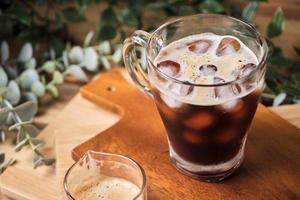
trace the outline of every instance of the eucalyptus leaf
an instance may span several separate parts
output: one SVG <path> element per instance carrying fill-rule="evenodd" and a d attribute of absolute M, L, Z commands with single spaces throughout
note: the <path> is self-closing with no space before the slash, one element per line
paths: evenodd
<path fill-rule="evenodd" d="M 39 148 L 44 146 L 45 144 L 46 143 L 42 140 L 36 138 L 32 138 L 31 140 L 30 138 L 30 142 L 34 145 L 33 150 L 37 150 Z"/>
<path fill-rule="evenodd" d="M 31 43 L 28 42 L 24 44 L 21 49 L 18 57 L 18 61 L 21 62 L 25 62 L 29 60 L 33 55 L 33 49 Z"/>
<path fill-rule="evenodd" d="M 41 158 L 39 161 L 38 159 L 35 163 L 34 161 L 34 169 L 36 169 L 38 167 L 43 165 L 43 161 Z"/>
<path fill-rule="evenodd" d="M 255 2 L 249 2 L 247 6 L 244 9 L 242 13 L 242 19 L 247 22 L 251 22 L 250 23 L 254 21 L 256 13 L 257 13 L 258 7 L 258 3 L 254 1 Z"/>
<path fill-rule="evenodd" d="M 116 29 L 117 28 L 116 25 L 103 25 L 99 27 L 98 37 L 100 41 L 111 40 L 115 38 L 116 34 L 117 34 Z"/>
<path fill-rule="evenodd" d="M 23 140 L 16 145 L 14 149 L 16 151 L 14 152 L 19 152 L 23 147 L 27 145 L 28 141 L 28 139 L 25 139 Z"/>
<path fill-rule="evenodd" d="M 43 159 L 43 165 L 44 163 L 47 167 L 48 166 L 52 165 L 55 161 L 55 159 L 54 158 L 51 158 L 47 159 Z"/>
<path fill-rule="evenodd" d="M 100 54 L 104 54 L 105 55 L 110 53 L 111 51 L 111 46 L 109 41 L 104 41 L 100 43 L 98 47 L 98 49 L 100 53 Z"/>
<path fill-rule="evenodd" d="M 26 102 L 29 101 L 33 102 L 37 104 L 38 103 L 38 99 L 37 99 L 36 95 L 31 92 L 24 92 L 23 94 L 22 92 L 21 100 L 22 102 Z"/>
<path fill-rule="evenodd" d="M 282 32 L 284 28 L 284 14 L 281 8 L 279 7 L 278 7 L 275 12 L 272 18 L 270 23 L 268 24 L 267 31 L 267 36 L 271 38 L 277 36 L 279 36 Z"/>
<path fill-rule="evenodd" d="M 64 8 L 62 12 L 63 12 L 64 17 L 68 20 L 72 22 L 81 22 L 85 20 L 85 16 L 81 13 L 80 14 L 79 10 L 74 7 L 68 7 Z"/>
<path fill-rule="evenodd" d="M 71 65 L 66 72 L 66 74 L 72 75 L 73 76 L 80 81 L 87 82 L 88 78 L 87 80 L 87 77 L 84 72 L 79 66 L 75 65 Z"/>
<path fill-rule="evenodd" d="M 15 130 L 19 130 L 20 129 L 21 131 L 20 127 L 21 129 L 21 126 L 33 123 L 30 121 L 20 121 L 22 122 L 17 122 L 11 126 L 9 127 L 9 131 Z"/>
<path fill-rule="evenodd" d="M 1 108 L 0 111 L 0 126 L 3 126 L 5 124 L 10 111 L 7 107 L 3 107 L 5 108 Z"/>
<path fill-rule="evenodd" d="M 25 67 L 28 69 L 35 69 L 37 64 L 36 61 L 36 59 L 32 57 L 33 58 L 30 58 L 27 62 L 26 60 Z"/>
<path fill-rule="evenodd" d="M 50 93 L 52 96 L 56 98 L 59 97 L 59 93 L 57 87 L 56 89 L 55 85 L 51 84 L 47 84 L 49 85 L 46 85 L 46 91 Z"/>
<path fill-rule="evenodd" d="M 204 13 L 221 13 L 225 11 L 225 9 L 223 5 L 224 4 L 222 4 L 217 0 L 204 0 L 203 2 L 199 4 L 197 8 L 198 8 L 198 10 Z"/>
<path fill-rule="evenodd" d="M 51 60 L 50 61 L 46 61 L 42 66 L 41 69 L 42 69 L 48 73 L 51 74 L 55 71 L 56 67 L 56 62 Z"/>
<path fill-rule="evenodd" d="M 62 57 L 63 63 L 66 67 L 67 66 L 69 65 L 68 54 L 66 50 L 64 51 L 63 52 Z"/>
<path fill-rule="evenodd" d="M 25 139 L 26 139 L 26 131 L 25 133 L 24 129 L 19 129 L 17 137 L 17 143 L 19 143 Z"/>
<path fill-rule="evenodd" d="M 107 58 L 105 57 L 100 57 L 100 61 L 103 67 L 107 70 L 111 69 L 111 65 Z"/>
<path fill-rule="evenodd" d="M 84 40 L 83 46 L 86 47 L 88 47 L 90 44 L 94 36 L 94 31 L 90 31 L 86 36 Z"/>
<path fill-rule="evenodd" d="M 95 49 L 91 47 L 87 47 L 89 48 L 84 49 L 84 54 L 83 63 L 82 63 L 85 68 L 89 71 L 96 71 L 98 68 L 98 56 Z"/>
<path fill-rule="evenodd" d="M 5 87 L 7 85 L 8 79 L 7 75 L 2 66 L 0 64 L 0 87 Z"/>
<path fill-rule="evenodd" d="M 32 94 L 33 92 L 37 97 L 41 97 L 45 95 L 45 88 L 43 84 L 39 81 L 37 81 L 33 83 L 31 87 Z"/>
<path fill-rule="evenodd" d="M 1 142 L 4 142 L 6 139 L 6 135 L 5 131 L 1 130 L 0 134 L 0 138 Z"/>
<path fill-rule="evenodd" d="M 131 9 L 127 8 L 126 8 L 122 10 L 121 11 L 121 17 L 122 23 L 132 27 L 137 27 L 139 23 L 138 18 L 138 16 L 134 14 L 134 13 Z"/>
<path fill-rule="evenodd" d="M 82 62 L 83 61 L 84 53 L 83 55 L 83 50 L 82 48 L 78 46 L 75 46 L 71 48 L 69 52 L 69 59 L 72 64 L 78 64 Z"/>
<path fill-rule="evenodd" d="M 4 153 L 0 153 L 0 166 L 5 160 L 5 154 Z"/>
<path fill-rule="evenodd" d="M 122 47 L 118 47 L 114 53 L 112 57 L 113 60 L 115 64 L 117 64 L 121 62 L 122 58 Z"/>
<path fill-rule="evenodd" d="M 1 46 L 1 62 L 2 64 L 6 63 L 9 58 L 9 46 L 7 42 L 6 41 L 2 41 Z"/>
<path fill-rule="evenodd" d="M 29 124 L 26 124 L 22 125 L 22 129 L 23 127 L 24 129 L 28 135 L 32 138 L 34 138 L 39 134 L 40 130 L 36 127 L 34 125 L 27 123 Z"/>
<path fill-rule="evenodd" d="M 36 70 L 32 69 L 28 69 L 26 70 L 20 75 L 19 80 L 21 88 L 25 89 L 26 90 L 32 89 L 31 88 L 31 86 L 34 82 L 39 81 L 39 76 Z"/>
<path fill-rule="evenodd" d="M 20 106 L 15 107 L 14 110 L 18 115 L 21 119 L 23 121 L 30 121 L 36 114 L 38 110 L 38 108 L 37 103 L 36 103 L 32 101 L 28 101 L 24 103 L 19 105 Z"/>
<path fill-rule="evenodd" d="M 16 105 L 20 102 L 21 96 L 21 92 L 19 87 L 16 81 L 12 80 L 11 80 L 8 85 L 7 88 L 7 94 L 6 98 L 12 105 Z"/>
<path fill-rule="evenodd" d="M 55 84 L 61 84 L 65 81 L 64 80 L 63 76 L 60 71 L 55 71 L 53 74 L 53 78 L 52 83 Z"/>
<path fill-rule="evenodd" d="M 285 98 L 286 100 L 287 94 L 285 93 L 281 93 L 279 94 L 275 97 L 275 98 L 273 102 L 273 106 L 277 106 L 284 102 Z"/>

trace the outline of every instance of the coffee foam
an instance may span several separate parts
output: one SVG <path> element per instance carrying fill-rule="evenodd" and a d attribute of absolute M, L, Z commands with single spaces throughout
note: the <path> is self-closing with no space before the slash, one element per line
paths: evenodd
<path fill-rule="evenodd" d="M 211 33 L 201 33 L 203 34 L 192 35 L 173 42 L 161 49 L 154 61 L 155 66 L 162 61 L 167 60 L 171 60 L 180 64 L 180 71 L 178 76 L 173 77 L 181 81 L 186 81 L 191 83 L 207 85 L 214 84 L 214 77 L 219 77 L 228 82 L 236 80 L 235 72 L 240 70 L 241 66 L 250 63 L 257 65 L 259 64 L 257 57 L 244 43 L 234 36 L 226 35 L 222 36 Z M 154 78 L 151 82 L 164 94 L 180 101 L 187 103 L 199 105 L 212 105 L 219 104 L 226 101 L 244 96 L 256 89 L 258 87 L 253 87 L 249 90 L 243 90 L 241 94 L 235 95 L 234 97 L 222 98 L 212 98 L 212 87 L 194 87 L 194 91 L 192 95 L 185 96 L 175 95 L 169 89 L 170 82 L 160 83 L 159 79 Z M 234 49 L 227 48 L 225 54 L 221 56 L 216 55 L 217 48 L 221 41 L 224 37 L 234 39 L 238 41 L 240 45 L 239 51 L 235 52 Z M 198 40 L 206 40 L 213 41 L 208 51 L 202 54 L 197 54 L 189 50 L 186 45 Z M 213 65 L 217 66 L 217 72 L 212 76 L 203 76 L 199 75 L 199 67 L 202 65 Z M 256 83 L 262 86 L 263 82 L 259 83 Z"/>
<path fill-rule="evenodd" d="M 139 193 L 140 189 L 134 184 L 124 179 L 102 175 L 99 179 L 99 180 L 76 192 L 75 196 L 76 200 L 132 200 Z"/>

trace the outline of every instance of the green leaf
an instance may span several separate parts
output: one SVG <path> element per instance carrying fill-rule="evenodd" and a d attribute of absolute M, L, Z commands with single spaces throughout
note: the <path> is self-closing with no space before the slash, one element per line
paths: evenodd
<path fill-rule="evenodd" d="M 25 64 L 25 67 L 28 69 L 35 69 L 37 62 L 36 64 L 36 59 L 32 57 L 32 58 L 28 60 Z"/>
<path fill-rule="evenodd" d="M 6 61 L 7 63 L 7 61 L 9 57 L 9 46 L 7 42 L 6 41 L 2 41 L 1 46 L 1 62 L 3 65 Z"/>
<path fill-rule="evenodd" d="M 84 50 L 84 56 L 82 64 L 88 71 L 96 71 L 98 68 L 98 56 L 95 49 L 93 47 L 89 47 L 85 49 Z"/>
<path fill-rule="evenodd" d="M 73 22 L 81 22 L 85 20 L 85 17 L 77 8 L 73 7 L 66 7 L 68 8 L 64 8 L 63 11 L 62 10 L 64 16 L 68 21 Z"/>
<path fill-rule="evenodd" d="M 116 27 L 114 26 L 108 25 L 105 25 L 101 26 L 99 31 L 98 33 L 98 37 L 100 41 L 109 40 L 113 40 L 111 39 L 115 38 L 116 34 Z"/>
<path fill-rule="evenodd" d="M 6 106 L 5 108 L 1 108 L 0 111 L 0 125 L 3 126 L 5 124 L 10 111 Z"/>
<path fill-rule="evenodd" d="M 137 27 L 139 23 L 138 18 L 139 17 L 135 15 L 133 11 L 128 8 L 126 8 L 122 10 L 120 14 L 122 23 L 131 27 Z"/>
<path fill-rule="evenodd" d="M 60 71 L 55 71 L 53 74 L 53 78 L 52 83 L 55 84 L 61 84 L 65 81 L 64 80 L 63 76 Z"/>
<path fill-rule="evenodd" d="M 21 88 L 25 89 L 26 90 L 32 89 L 31 88 L 31 86 L 34 82 L 39 81 L 39 76 L 36 70 L 32 69 L 28 69 L 26 70 L 20 75 L 19 80 Z"/>
<path fill-rule="evenodd" d="M 0 153 L 0 166 L 3 162 L 4 164 L 5 158 L 5 154 L 4 153 Z"/>
<path fill-rule="evenodd" d="M 73 76 L 80 81 L 87 82 L 88 78 L 87 80 L 87 77 L 84 72 L 79 66 L 75 65 L 71 65 L 67 70 L 65 73 Z"/>
<path fill-rule="evenodd" d="M 45 142 L 44 141 L 37 138 L 34 138 L 30 139 L 30 141 L 34 146 L 33 150 L 35 150 L 45 145 Z"/>
<path fill-rule="evenodd" d="M 279 36 L 282 32 L 284 28 L 284 14 L 281 8 L 279 7 L 278 7 L 273 16 L 270 23 L 268 25 L 267 32 L 267 36 L 270 38 L 277 36 Z"/>
<path fill-rule="evenodd" d="M 0 64 L 0 87 L 5 87 L 7 85 L 8 79 L 7 75 L 2 66 Z"/>
<path fill-rule="evenodd" d="M 57 98 L 59 95 L 58 89 L 52 84 L 48 84 L 46 87 L 46 91 L 50 93 L 53 97 Z"/>
<path fill-rule="evenodd" d="M 178 14 L 180 16 L 190 15 L 195 13 L 195 12 L 192 6 L 187 6 L 183 5 L 179 7 Z"/>
<path fill-rule="evenodd" d="M 70 49 L 72 50 L 70 50 L 68 55 L 71 63 L 74 64 L 78 64 L 82 62 L 83 58 L 83 49 L 79 46 L 75 46 Z"/>
<path fill-rule="evenodd" d="M 100 54 L 105 55 L 110 54 L 111 50 L 111 46 L 109 41 L 104 41 L 100 43 L 98 49 L 100 53 Z"/>
<path fill-rule="evenodd" d="M 90 31 L 86 36 L 84 40 L 83 46 L 86 47 L 88 47 L 90 44 L 92 40 L 94 35 L 94 31 Z"/>
<path fill-rule="evenodd" d="M 19 130 L 19 128 L 23 128 L 21 126 L 33 123 L 30 121 L 21 121 L 23 122 L 18 122 L 9 127 L 8 131 L 9 130 L 10 131 L 15 130 Z"/>
<path fill-rule="evenodd" d="M 250 2 L 244 9 L 242 13 L 242 19 L 247 22 L 252 23 L 254 21 L 256 13 L 257 13 L 258 7 L 258 3 L 256 2 Z"/>
<path fill-rule="evenodd" d="M 19 87 L 17 83 L 15 82 L 17 81 L 11 80 L 8 85 L 7 88 L 7 93 L 6 98 L 12 105 L 16 105 L 20 102 L 21 96 L 21 92 Z"/>
<path fill-rule="evenodd" d="M 23 140 L 16 145 L 14 149 L 16 151 L 14 152 L 19 152 L 22 148 L 28 144 L 28 139 L 25 139 Z"/>
<path fill-rule="evenodd" d="M 37 137 L 38 133 L 39 135 L 40 130 L 36 127 L 30 123 L 28 123 L 23 125 L 22 126 L 22 127 L 31 138 L 33 138 Z"/>
<path fill-rule="evenodd" d="M 100 26 L 105 25 L 115 25 L 117 19 L 114 11 L 112 7 L 108 7 L 102 11 L 100 21 Z"/>
<path fill-rule="evenodd" d="M 17 143 L 19 143 L 25 139 L 26 139 L 26 134 L 24 130 L 25 129 L 21 129 L 21 127 L 18 132 L 17 139 Z"/>
<path fill-rule="evenodd" d="M 27 62 L 33 55 L 33 49 L 31 43 L 28 42 L 24 44 L 21 49 L 18 57 L 18 61 L 21 62 Z"/>
<path fill-rule="evenodd" d="M 117 64 L 121 62 L 122 58 L 122 47 L 121 46 L 117 48 L 114 53 L 112 57 L 113 60 L 115 64 Z"/>
<path fill-rule="evenodd" d="M 56 67 L 56 62 L 54 61 L 47 61 L 42 65 L 41 69 L 42 69 L 48 73 L 51 74 L 55 71 Z"/>
<path fill-rule="evenodd" d="M 203 2 L 198 5 L 198 7 L 197 7 L 200 12 L 207 13 L 223 13 L 225 10 L 224 6 L 216 0 L 204 0 Z"/>
<path fill-rule="evenodd" d="M 15 111 L 21 119 L 23 121 L 30 121 L 36 114 L 38 110 L 38 108 L 37 103 L 36 103 L 32 101 L 28 101 L 14 108 Z"/>
<path fill-rule="evenodd" d="M 24 92 L 23 94 L 22 92 L 21 100 L 22 102 L 26 102 L 29 101 L 33 102 L 37 104 L 38 103 L 38 99 L 37 99 L 36 95 L 31 92 Z"/>
<path fill-rule="evenodd" d="M 37 97 L 41 97 L 45 95 L 45 88 L 43 84 L 39 81 L 37 81 L 33 83 L 31 87 L 32 94 L 33 92 Z"/>
<path fill-rule="evenodd" d="M 100 61 L 103 67 L 107 70 L 111 69 L 111 65 L 107 58 L 105 57 L 100 57 Z"/>
<path fill-rule="evenodd" d="M 273 102 L 273 106 L 277 106 L 284 102 L 285 98 L 286 100 L 287 94 L 285 93 L 281 93 L 279 94 L 275 97 L 275 98 Z"/>
<path fill-rule="evenodd" d="M 52 165 L 55 161 L 55 159 L 54 158 L 50 158 L 48 159 L 43 159 L 43 163 L 47 166 L 48 166 Z"/>

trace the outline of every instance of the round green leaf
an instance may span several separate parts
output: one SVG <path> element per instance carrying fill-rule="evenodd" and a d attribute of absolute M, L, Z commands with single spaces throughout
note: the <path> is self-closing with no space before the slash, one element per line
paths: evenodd
<path fill-rule="evenodd" d="M 11 80 L 8 85 L 7 90 L 7 94 L 6 99 L 13 105 L 17 105 L 19 103 L 21 98 L 21 94 L 20 89 L 17 83 L 15 82 L 17 81 Z"/>
<path fill-rule="evenodd" d="M 33 53 L 33 49 L 31 44 L 29 43 L 25 43 L 22 47 L 19 54 L 18 59 L 19 62 L 25 62 L 27 61 L 32 57 Z"/>
<path fill-rule="evenodd" d="M 45 88 L 43 84 L 39 81 L 37 81 L 33 83 L 31 87 L 31 91 L 38 97 L 40 97 L 44 96 L 45 92 Z"/>
<path fill-rule="evenodd" d="M 59 95 L 59 93 L 56 87 L 52 84 L 48 84 L 46 87 L 46 91 L 50 93 L 53 97 L 57 98 Z"/>
<path fill-rule="evenodd" d="M 287 94 L 285 93 L 281 93 L 279 94 L 275 97 L 275 98 L 273 102 L 273 106 L 277 106 L 284 102 L 285 98 L 286 100 Z"/>
<path fill-rule="evenodd" d="M 83 63 L 82 63 L 85 68 L 89 71 L 96 71 L 98 68 L 98 56 L 94 48 L 90 47 L 89 47 L 85 49 L 84 50 L 84 56 Z"/>
<path fill-rule="evenodd" d="M 207 13 L 221 13 L 225 11 L 225 9 L 223 5 L 224 4 L 222 4 L 217 0 L 204 0 L 203 2 L 199 4 L 198 9 L 200 12 Z"/>
<path fill-rule="evenodd" d="M 26 102 L 21 104 L 14 109 L 17 113 L 23 122 L 24 121 L 30 121 L 36 114 L 38 110 L 38 104 L 32 101 L 28 101 Z"/>
<path fill-rule="evenodd" d="M 110 54 L 111 50 L 111 46 L 109 41 L 104 41 L 100 43 L 98 47 L 99 52 L 101 53 L 99 54 L 105 54 L 103 55 Z"/>
<path fill-rule="evenodd" d="M 56 65 L 55 61 L 47 61 L 42 65 L 42 69 L 48 73 L 50 74 L 54 72 L 56 67 Z"/>
<path fill-rule="evenodd" d="M 2 66 L 0 64 L 0 87 L 5 87 L 7 85 L 8 79 L 7 75 Z"/>
<path fill-rule="evenodd" d="M 32 101 L 33 102 L 37 104 L 38 103 L 38 99 L 37 99 L 36 95 L 31 92 L 24 92 L 26 93 L 22 93 L 22 97 L 21 98 L 22 102 Z"/>
<path fill-rule="evenodd" d="M 20 75 L 19 80 L 21 88 L 25 89 L 26 90 L 32 89 L 31 88 L 31 86 L 34 82 L 39 81 L 39 76 L 36 70 L 32 69 L 28 69 L 26 70 Z"/>
<path fill-rule="evenodd" d="M 73 47 L 72 47 L 69 53 L 69 58 L 70 62 L 74 64 L 78 64 L 82 62 L 83 60 L 83 51 L 81 47 L 77 46 Z"/>
<path fill-rule="evenodd" d="M 64 80 L 63 75 L 62 76 L 61 72 L 57 71 L 55 71 L 53 75 L 53 81 L 52 79 L 53 84 L 62 84 Z"/>
<path fill-rule="evenodd" d="M 115 51 L 112 58 L 115 64 L 117 64 L 121 62 L 122 58 L 122 47 L 118 47 Z"/>
<path fill-rule="evenodd" d="M 107 58 L 105 57 L 100 57 L 100 61 L 103 67 L 107 70 L 111 69 L 111 65 Z"/>
<path fill-rule="evenodd" d="M 68 7 L 63 9 L 63 14 L 66 19 L 72 22 L 81 22 L 85 20 L 85 16 L 80 12 L 79 11 L 79 10 L 74 7 Z"/>
<path fill-rule="evenodd" d="M 4 63 L 8 60 L 9 56 L 9 47 L 7 42 L 5 41 L 4 40 L 1 44 L 1 63 Z"/>
<path fill-rule="evenodd" d="M 32 57 L 33 58 L 31 58 L 25 63 L 25 67 L 28 69 L 34 69 L 35 68 L 37 63 L 36 64 L 36 59 Z"/>
<path fill-rule="evenodd" d="M 242 13 L 242 19 L 247 22 L 251 22 L 249 23 L 253 22 L 258 8 L 258 3 L 256 2 L 249 2 L 247 6 L 244 9 Z"/>
<path fill-rule="evenodd" d="M 66 72 L 66 74 L 69 74 L 73 76 L 77 79 L 84 82 L 88 82 L 86 81 L 88 80 L 84 72 L 79 66 L 75 65 L 71 65 Z"/>
<path fill-rule="evenodd" d="M 271 21 L 268 26 L 267 31 L 267 36 L 271 38 L 277 36 L 279 36 L 282 32 L 284 28 L 284 14 L 281 8 L 279 6 L 275 12 L 271 20 Z"/>
<path fill-rule="evenodd" d="M 86 36 L 84 40 L 83 46 L 85 47 L 89 46 L 92 40 L 94 35 L 94 31 L 90 31 Z"/>
<path fill-rule="evenodd" d="M 114 25 L 103 25 L 99 27 L 101 28 L 100 29 L 98 35 L 99 40 L 103 41 L 106 40 L 110 40 L 114 38 L 115 38 L 116 34 L 116 26 Z"/>

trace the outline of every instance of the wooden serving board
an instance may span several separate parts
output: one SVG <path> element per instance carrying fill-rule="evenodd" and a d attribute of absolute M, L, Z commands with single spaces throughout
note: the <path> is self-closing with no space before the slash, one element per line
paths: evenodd
<path fill-rule="evenodd" d="M 288 199 L 300 199 L 300 137 L 299 130 L 279 117 L 260 105 L 255 116 L 249 135 L 248 141 L 246 145 L 246 153 L 244 162 L 241 167 L 235 174 L 225 181 L 221 183 L 205 183 L 190 178 L 178 172 L 171 163 L 169 159 L 166 133 L 152 99 L 146 96 L 125 80 L 118 71 L 111 71 L 97 80 L 89 84 L 82 88 L 81 93 L 84 97 L 120 115 L 122 119 L 113 126 L 84 143 L 76 147 L 73 152 L 74 159 L 78 159 L 81 156 L 88 150 L 92 150 L 118 153 L 129 156 L 137 161 L 142 165 L 146 172 L 148 180 L 148 194 L 150 200 L 166 199 L 179 200 L 185 199 L 189 200 L 204 199 L 213 200 L 229 199 L 233 200 L 238 199 L 279 199 L 283 200 Z"/>

